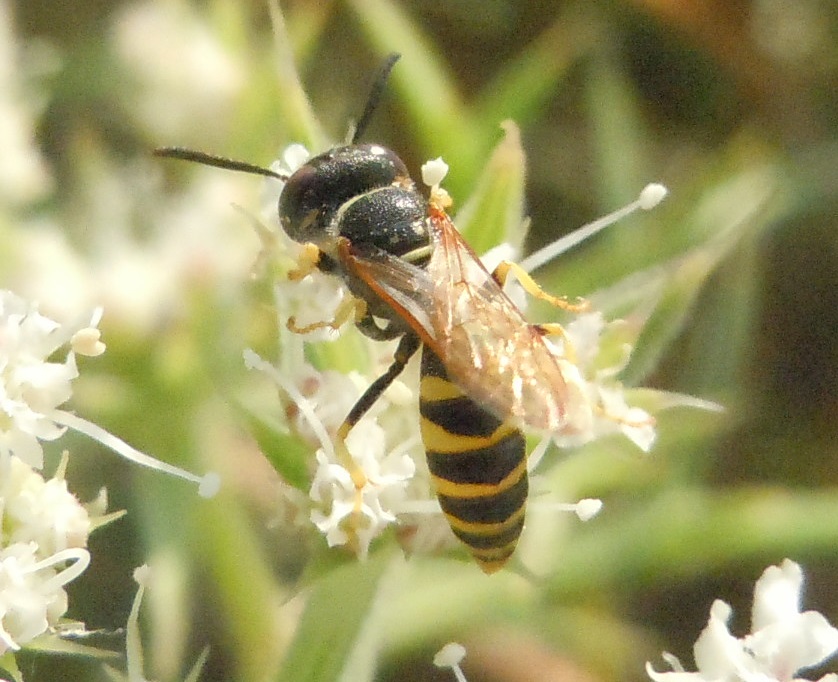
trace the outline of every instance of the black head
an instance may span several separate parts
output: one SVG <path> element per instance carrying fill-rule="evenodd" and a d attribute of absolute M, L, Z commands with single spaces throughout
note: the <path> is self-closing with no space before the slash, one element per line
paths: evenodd
<path fill-rule="evenodd" d="M 339 210 L 348 202 L 373 190 L 394 186 L 412 189 L 413 183 L 404 164 L 394 152 L 377 144 L 364 144 L 336 148 L 313 158 L 294 173 L 288 180 L 279 199 L 278 210 L 281 225 L 288 236 L 301 243 L 313 242 L 320 245 L 337 237 L 340 231 L 336 224 Z"/>

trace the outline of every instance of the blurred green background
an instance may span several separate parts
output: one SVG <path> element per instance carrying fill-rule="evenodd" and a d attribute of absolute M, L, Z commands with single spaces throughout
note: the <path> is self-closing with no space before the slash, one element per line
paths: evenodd
<path fill-rule="evenodd" d="M 567 679 L 642 680 L 644 663 L 668 649 L 691 667 L 691 650 L 716 596 L 734 604 L 734 631 L 746 633 L 753 583 L 766 566 L 788 556 L 803 564 L 808 578 L 806 604 L 838 622 L 838 20 L 834 0 L 746 0 L 506 1 L 501 0 L 281 2 L 290 41 L 275 40 L 266 4 L 259 1 L 29 2 L 2 3 L 4 159 L 0 164 L 0 285 L 39 301 L 44 310 L 64 319 L 102 302 L 107 354 L 82 362 L 73 408 L 147 452 L 195 470 L 220 469 L 227 483 L 219 498 L 205 502 L 181 482 L 133 468 L 81 438 L 71 438 L 70 487 L 85 500 L 106 484 L 113 508 L 127 508 L 128 517 L 92 537 L 93 565 L 71 589 L 71 615 L 97 630 L 123 627 L 134 595 L 131 568 L 150 560 L 163 577 L 145 599 L 147 677 L 178 680 L 205 645 L 213 647 L 202 680 L 291 680 L 366 679 L 374 657 L 379 681 L 452 679 L 430 665 L 433 653 L 453 638 L 466 644 L 469 682 Z M 255 178 L 153 160 L 149 150 L 174 143 L 268 165 L 290 141 L 318 144 L 343 139 L 382 57 L 392 50 L 404 54 L 366 137 L 396 149 L 411 169 L 441 154 L 452 167 L 446 186 L 458 202 L 470 195 L 508 117 L 522 128 L 530 250 L 630 200 L 648 181 L 664 181 L 672 193 L 661 208 L 612 229 L 538 274 L 547 289 L 574 296 L 598 291 L 655 266 L 664 283 L 627 380 L 718 401 L 727 407 L 723 415 L 681 410 L 659 416 L 660 442 L 647 457 L 613 442 L 572 454 L 549 474 L 569 496 L 601 496 L 607 505 L 600 518 L 584 525 L 568 521 L 540 541 L 557 554 L 549 575 L 534 585 L 506 573 L 488 579 L 467 563 L 420 556 L 394 570 L 380 554 L 367 564 L 324 565 L 322 546 L 281 517 L 277 477 L 254 443 L 243 404 L 258 402 L 282 421 L 280 400 L 242 368 L 241 349 L 251 346 L 270 357 L 275 331 L 265 278 L 251 277 L 260 243 L 232 202 L 256 213 L 261 185 Z M 20 658 L 26 680 L 104 680 L 96 662 L 28 653 Z M 314 128 L 283 55 L 291 51 L 322 128 Z M 327 652 L 353 660 L 354 673 L 318 658 Z M 102 646 L 120 651 L 119 637 L 102 636 Z"/>

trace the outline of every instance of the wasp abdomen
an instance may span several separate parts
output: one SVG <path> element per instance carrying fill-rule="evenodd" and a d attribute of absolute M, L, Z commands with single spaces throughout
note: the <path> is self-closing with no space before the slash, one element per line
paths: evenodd
<path fill-rule="evenodd" d="M 520 430 L 498 418 L 462 392 L 449 378 L 440 359 L 426 346 L 423 350 L 420 390 L 421 431 L 431 475 L 441 507 L 455 535 L 465 544 L 486 574 L 501 569 L 513 552 L 523 527 L 528 485 L 524 437 Z"/>

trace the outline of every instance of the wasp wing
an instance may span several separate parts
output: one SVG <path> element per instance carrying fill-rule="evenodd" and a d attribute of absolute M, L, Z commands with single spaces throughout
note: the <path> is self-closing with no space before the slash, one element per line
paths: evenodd
<path fill-rule="evenodd" d="M 556 360 L 538 330 L 529 324 L 442 211 L 432 211 L 430 219 L 435 245 L 430 261 L 424 270 L 383 251 L 361 255 L 346 243 L 341 251 L 341 260 L 402 318 L 440 358 L 451 378 L 469 395 L 503 419 L 510 417 L 533 428 L 546 431 L 558 431 L 565 423 L 567 389 Z"/>
<path fill-rule="evenodd" d="M 433 347 L 436 343 L 437 333 L 433 325 L 430 313 L 433 309 L 435 293 L 433 283 L 426 271 L 408 262 L 381 249 L 361 250 L 354 247 L 345 239 L 339 242 L 338 252 L 342 265 L 363 282 L 383 301 L 397 313 L 421 339 L 425 343 Z"/>
<path fill-rule="evenodd" d="M 426 270 L 434 285 L 436 306 L 431 310 L 431 323 L 438 336 L 435 349 L 451 375 L 466 393 L 491 409 L 502 418 L 510 416 L 533 428 L 548 431 L 559 431 L 565 423 L 568 392 L 556 359 L 539 330 L 528 322 L 492 276 L 443 211 L 432 211 L 431 222 L 437 245 Z"/>

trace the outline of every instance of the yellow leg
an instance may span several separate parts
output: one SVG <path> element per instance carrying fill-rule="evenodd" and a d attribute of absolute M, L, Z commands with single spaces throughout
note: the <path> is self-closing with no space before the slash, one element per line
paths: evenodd
<path fill-rule="evenodd" d="M 535 298 L 542 300 L 566 311 L 575 313 L 584 312 L 589 309 L 589 302 L 580 299 L 578 303 L 570 303 L 566 298 L 554 296 L 544 291 L 538 284 L 519 264 L 509 261 L 502 261 L 495 269 L 492 274 L 493 278 L 503 287 L 510 273 L 513 273 L 526 292 Z"/>
<path fill-rule="evenodd" d="M 317 269 L 317 265 L 320 259 L 321 253 L 319 247 L 312 243 L 307 243 L 303 245 L 303 250 L 297 260 L 297 267 L 288 272 L 288 277 L 290 281 L 299 281 L 312 272 Z"/>
<path fill-rule="evenodd" d="M 303 334 L 311 332 L 316 330 L 329 328 L 335 330 L 339 329 L 343 324 L 351 320 L 357 322 L 363 318 L 367 309 L 366 301 L 348 295 L 341 302 L 336 309 L 334 318 L 329 321 L 320 321 L 307 325 L 297 325 L 295 316 L 290 317 L 287 322 L 287 328 L 294 333 Z"/>
<path fill-rule="evenodd" d="M 577 358 L 575 349 L 562 325 L 558 323 L 544 323 L 531 325 L 544 335 L 557 336 L 562 339 L 564 346 L 564 357 L 572 363 L 577 364 Z"/>

